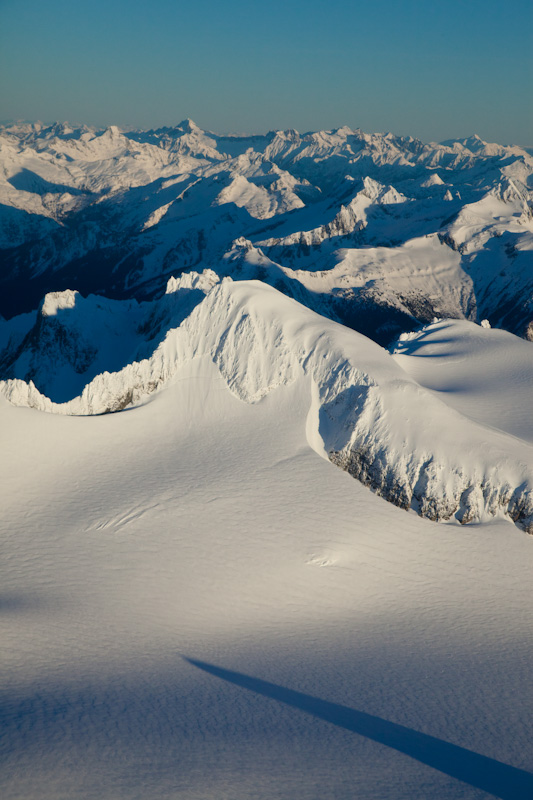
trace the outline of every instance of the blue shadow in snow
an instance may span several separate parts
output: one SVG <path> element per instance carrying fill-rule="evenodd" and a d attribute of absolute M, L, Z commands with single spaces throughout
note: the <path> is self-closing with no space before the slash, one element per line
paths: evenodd
<path fill-rule="evenodd" d="M 225 681 L 299 709 L 306 713 L 390 747 L 443 773 L 504 800 L 533 800 L 533 774 L 431 736 L 369 714 L 330 702 L 253 677 L 225 669 L 197 660 L 185 658 L 190 664 Z"/>

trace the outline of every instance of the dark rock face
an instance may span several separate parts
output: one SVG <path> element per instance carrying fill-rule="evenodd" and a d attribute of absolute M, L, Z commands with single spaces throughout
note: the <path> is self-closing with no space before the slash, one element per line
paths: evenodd
<path fill-rule="evenodd" d="M 438 492 L 431 479 L 431 462 L 427 462 L 421 466 L 416 483 L 411 482 L 406 474 L 402 475 L 393 463 L 388 464 L 384 458 L 376 458 L 371 448 L 351 448 L 340 452 L 330 451 L 328 455 L 330 461 L 370 488 L 377 494 L 397 506 L 406 510 L 411 508 L 423 517 L 436 522 L 449 520 L 454 517 L 464 525 L 478 518 L 483 511 L 493 515 L 502 511 L 527 533 L 533 534 L 533 491 L 525 484 L 514 489 L 509 486 L 495 487 L 487 479 L 478 485 L 468 485 L 460 492 L 448 493 L 442 483 Z M 458 484 L 468 483 L 468 476 L 458 476 Z"/>

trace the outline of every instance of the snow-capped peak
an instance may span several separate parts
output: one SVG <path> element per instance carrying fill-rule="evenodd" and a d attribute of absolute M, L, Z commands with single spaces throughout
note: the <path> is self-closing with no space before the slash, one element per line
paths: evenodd
<path fill-rule="evenodd" d="M 56 316 L 59 310 L 75 308 L 76 300 L 79 295 L 78 291 L 68 290 L 57 292 L 51 292 L 46 294 L 42 302 L 40 310 L 41 315 L 44 317 Z"/>
<path fill-rule="evenodd" d="M 430 175 L 421 185 L 422 187 L 427 188 L 434 186 L 440 185 L 444 185 L 444 182 L 436 172 Z"/>
<path fill-rule="evenodd" d="M 191 118 L 186 118 L 180 122 L 176 127 L 186 133 L 205 133 Z"/>

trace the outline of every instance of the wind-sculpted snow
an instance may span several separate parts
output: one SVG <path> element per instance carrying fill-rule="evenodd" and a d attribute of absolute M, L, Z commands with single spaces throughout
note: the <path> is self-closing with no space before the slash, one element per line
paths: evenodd
<path fill-rule="evenodd" d="M 147 401 L 153 393 L 169 385 L 185 364 L 207 357 L 216 364 L 230 391 L 246 403 L 256 403 L 278 387 L 308 379 L 311 388 L 307 423 L 308 439 L 313 448 L 388 500 L 434 521 L 456 519 L 464 523 L 498 514 L 505 515 L 533 533 L 532 451 L 529 444 L 468 419 L 418 384 L 386 351 L 364 336 L 325 319 L 261 282 L 224 279 L 218 284 L 216 275 L 206 273 L 170 282 L 167 293 L 159 302 L 147 303 L 137 335 L 144 338 L 144 358 L 129 363 L 116 373 L 104 372 L 93 378 L 78 396 L 66 403 L 56 404 L 37 390 L 33 382 L 13 378 L 0 384 L 2 392 L 12 403 L 54 413 L 82 415 L 102 414 Z M 45 299 L 45 308 L 72 304 L 75 295 Z M 186 300 L 195 306 L 183 319 Z"/>
<path fill-rule="evenodd" d="M 442 315 L 479 321 L 482 317 L 523 337 L 533 319 L 532 221 L 533 159 L 528 149 L 489 144 L 475 136 L 439 144 L 386 134 L 369 134 L 348 127 L 303 134 L 290 130 L 250 136 L 222 135 L 205 131 L 188 119 L 176 126 L 147 131 L 120 131 L 115 125 L 101 131 L 84 126 L 26 124 L 0 126 L 0 241 L 3 269 L 0 279 L 0 313 L 7 317 L 30 311 L 46 293 L 76 287 L 81 293 L 142 301 L 158 296 L 171 276 L 187 270 L 220 269 L 240 266 L 230 255 L 237 240 L 245 239 L 277 267 L 254 275 L 316 310 L 313 293 L 323 296 L 321 312 L 387 345 L 404 330 Z M 433 259 L 418 243 L 440 241 L 439 258 Z M 398 272 L 398 254 L 413 253 L 411 266 Z"/>

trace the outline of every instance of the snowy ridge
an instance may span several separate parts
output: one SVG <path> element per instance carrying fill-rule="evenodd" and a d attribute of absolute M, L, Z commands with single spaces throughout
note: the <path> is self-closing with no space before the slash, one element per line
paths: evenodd
<path fill-rule="evenodd" d="M 297 245 L 315 246 L 320 245 L 326 239 L 338 236 L 344 236 L 364 229 L 368 225 L 366 211 L 371 205 L 386 205 L 406 202 L 407 198 L 402 195 L 392 187 L 383 186 L 370 178 L 364 178 L 364 187 L 349 203 L 341 206 L 339 211 L 331 222 L 309 231 L 301 231 L 291 234 L 287 237 L 270 239 L 257 243 L 266 247 Z"/>
<path fill-rule="evenodd" d="M 38 391 L 32 381 L 11 379 L 0 384 L 1 393 L 12 403 L 59 414 L 82 415 L 102 414 L 146 401 L 150 395 L 170 384 L 183 365 L 205 356 L 216 364 L 230 391 L 246 403 L 256 403 L 273 390 L 307 376 L 313 387 L 307 426 L 309 442 L 314 449 L 395 504 L 434 520 L 458 519 L 462 524 L 496 514 L 503 514 L 533 533 L 533 477 L 531 445 L 467 419 L 422 387 L 400 367 L 386 351 L 367 338 L 325 319 L 258 281 L 235 282 L 225 277 L 219 284 L 212 273 L 171 282 L 165 302 L 176 302 L 180 293 L 199 292 L 197 305 L 179 325 L 168 310 L 158 312 L 156 303 L 144 319 L 144 330 L 170 326 L 152 354 L 113 373 L 103 372 L 88 383 L 79 396 L 66 403 L 54 403 Z"/>

